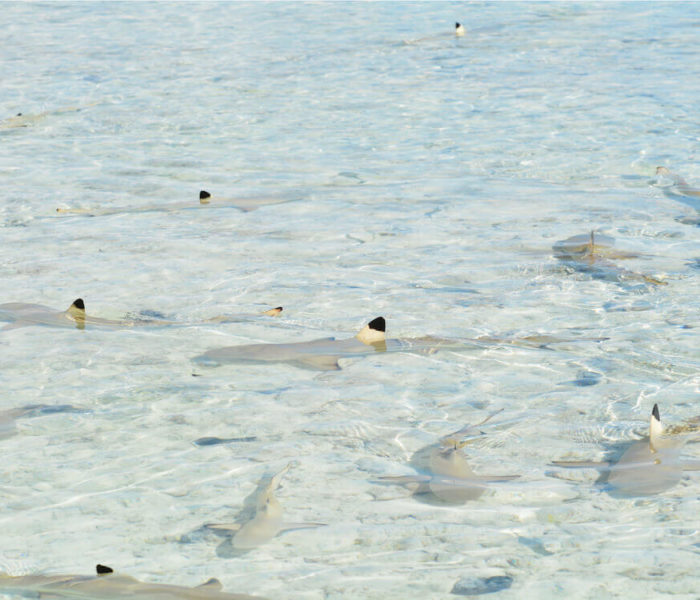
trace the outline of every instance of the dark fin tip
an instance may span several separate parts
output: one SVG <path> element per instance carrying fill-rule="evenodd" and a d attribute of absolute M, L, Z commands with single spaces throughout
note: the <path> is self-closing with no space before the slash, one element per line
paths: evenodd
<path fill-rule="evenodd" d="M 660 415 L 659 411 L 658 406 L 659 405 L 655 404 L 652 410 L 652 414 L 655 419 L 659 421 L 660 421 Z"/>
<path fill-rule="evenodd" d="M 85 310 L 85 307 L 84 302 L 82 298 L 78 298 L 73 302 L 73 306 L 81 310 Z"/>
<path fill-rule="evenodd" d="M 204 190 L 201 190 L 199 196 L 200 200 L 202 199 L 206 199 L 211 197 L 211 194 L 208 192 Z"/>
<path fill-rule="evenodd" d="M 458 22 L 455 23 L 455 28 L 459 28 L 461 24 Z"/>
<path fill-rule="evenodd" d="M 379 331 L 385 332 L 386 326 L 384 317 L 378 317 L 370 321 L 368 325 L 370 329 L 373 329 Z"/>
<path fill-rule="evenodd" d="M 108 574 L 109 573 L 113 573 L 113 569 L 108 566 L 103 565 L 101 564 L 97 564 L 96 567 L 96 571 L 98 575 Z"/>
<path fill-rule="evenodd" d="M 272 310 L 277 310 L 282 311 L 283 309 L 283 307 L 281 306 L 277 306 L 279 307 L 276 307 Z"/>

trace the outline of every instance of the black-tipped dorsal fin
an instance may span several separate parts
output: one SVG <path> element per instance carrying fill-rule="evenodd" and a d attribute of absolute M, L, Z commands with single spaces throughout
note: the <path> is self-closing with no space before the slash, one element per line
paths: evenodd
<path fill-rule="evenodd" d="M 278 307 L 272 308 L 263 312 L 262 314 L 266 316 L 275 316 L 282 312 L 283 308 L 283 307 L 279 306 Z"/>
<path fill-rule="evenodd" d="M 111 573 L 113 573 L 113 569 L 111 567 L 100 564 L 96 564 L 96 573 L 99 575 L 103 575 Z"/>
<path fill-rule="evenodd" d="M 386 328 L 386 323 L 384 318 L 380 316 L 374 319 L 367 324 L 372 329 L 383 332 L 385 332 Z"/>
<path fill-rule="evenodd" d="M 217 591 L 221 591 L 223 587 L 221 583 L 218 579 L 214 578 L 210 578 L 205 582 L 197 586 L 197 588 L 205 588 L 209 590 Z"/>
<path fill-rule="evenodd" d="M 199 199 L 201 204 L 205 204 L 209 203 L 209 199 L 211 198 L 211 194 L 205 190 L 201 190 L 199 194 Z"/>
<path fill-rule="evenodd" d="M 77 298 L 71 305 L 66 312 L 76 323 L 77 329 L 85 329 L 86 315 L 85 306 L 83 301 L 81 298 Z"/>
<path fill-rule="evenodd" d="M 385 334 L 386 324 L 384 317 L 377 317 L 368 323 L 355 337 L 364 344 L 373 344 L 384 341 L 386 338 Z"/>
<path fill-rule="evenodd" d="M 652 409 L 652 413 L 650 418 L 649 437 L 650 450 L 655 451 L 659 439 L 663 432 L 663 427 L 660 418 L 658 406 L 656 403 Z"/>

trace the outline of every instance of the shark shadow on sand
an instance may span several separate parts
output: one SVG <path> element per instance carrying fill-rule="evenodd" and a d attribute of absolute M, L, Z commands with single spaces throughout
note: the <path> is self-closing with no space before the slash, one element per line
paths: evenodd
<path fill-rule="evenodd" d="M 326 525 L 322 523 L 307 522 L 297 523 L 287 523 L 283 521 L 283 509 L 275 495 L 283 476 L 294 463 L 289 463 L 281 471 L 274 475 L 265 477 L 259 482 L 257 488 L 245 499 L 243 508 L 237 516 L 235 521 L 230 523 L 215 523 L 205 524 L 203 528 L 226 538 L 217 548 L 217 556 L 228 558 L 239 556 L 248 552 L 271 540 L 276 536 L 287 531 L 321 527 Z"/>
<path fill-rule="evenodd" d="M 700 470 L 700 461 L 683 460 L 681 454 L 688 436 L 680 435 L 684 428 L 677 428 L 673 435 L 665 435 L 660 419 L 659 407 L 655 404 L 651 413 L 648 437 L 627 445 L 620 451 L 614 452 L 610 460 L 601 462 L 589 461 L 553 461 L 552 466 L 572 468 L 595 468 L 601 472 L 596 484 L 613 497 L 625 498 L 656 495 L 672 488 L 681 480 L 685 471 Z M 694 431 L 690 427 L 687 431 Z"/>
<path fill-rule="evenodd" d="M 463 439 L 468 435 L 473 434 L 473 430 L 489 421 L 497 413 L 493 413 L 477 425 L 468 425 L 440 439 L 437 443 L 421 448 L 412 455 L 409 464 L 417 471 L 417 475 L 401 476 L 384 476 L 379 478 L 380 483 L 390 483 L 402 485 L 419 501 L 434 505 L 461 505 L 471 500 L 475 500 L 482 496 L 485 491 L 495 483 L 515 480 L 520 475 L 489 475 L 477 474 L 473 472 L 463 451 L 464 446 L 471 441 Z"/>
<path fill-rule="evenodd" d="M 553 246 L 554 257 L 569 267 L 577 271 L 590 274 L 593 278 L 619 282 L 632 281 L 641 281 L 655 285 L 668 285 L 665 281 L 656 278 L 619 267 L 614 261 L 641 257 L 641 255 L 614 249 L 615 242 L 614 238 L 591 231 L 589 234 L 576 235 L 557 242 Z"/>
<path fill-rule="evenodd" d="M 218 580 L 213 578 L 196 587 L 192 588 L 175 585 L 142 582 L 127 575 L 114 574 L 112 568 L 102 565 L 96 565 L 97 574 L 92 576 L 70 575 L 35 575 L 13 576 L 0 573 L 0 591 L 25 597 L 40 598 L 67 598 L 93 600 L 115 600 L 119 599 L 146 600 L 162 599 L 167 600 L 265 600 L 261 597 L 242 594 L 222 592 L 222 585 Z"/>
<path fill-rule="evenodd" d="M 0 304 L 0 321 L 9 321 L 0 331 L 35 325 L 65 328 L 73 328 L 84 329 L 88 326 L 93 327 L 119 328 L 123 327 L 150 326 L 192 325 L 195 323 L 184 323 L 150 318 L 138 319 L 114 320 L 95 317 L 86 314 L 84 301 L 79 297 L 64 311 L 36 304 L 18 303 L 10 303 Z M 256 315 L 223 315 L 208 319 L 203 323 L 223 323 L 247 320 L 259 316 L 276 316 L 282 311 L 282 307 L 277 307 Z"/>

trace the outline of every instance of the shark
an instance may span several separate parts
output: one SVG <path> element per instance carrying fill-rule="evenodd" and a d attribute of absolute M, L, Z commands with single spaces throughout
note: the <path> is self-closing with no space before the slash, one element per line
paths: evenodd
<path fill-rule="evenodd" d="M 218 534 L 228 537 L 235 553 L 240 554 L 250 551 L 271 540 L 281 533 L 292 530 L 322 527 L 324 523 L 305 522 L 299 523 L 284 523 L 283 518 L 283 509 L 275 495 L 284 474 L 295 464 L 290 462 L 282 470 L 270 477 L 265 477 L 259 482 L 255 491 L 246 499 L 243 509 L 235 522 L 227 523 L 210 523 L 204 525 L 205 529 L 211 530 Z"/>
<path fill-rule="evenodd" d="M 64 311 L 42 305 L 25 303 L 10 303 L 0 304 L 0 320 L 9 322 L 0 331 L 35 325 L 65 328 L 77 328 L 83 330 L 88 326 L 93 327 L 121 327 L 177 325 L 182 323 L 158 319 L 145 318 L 120 320 L 106 319 L 87 315 L 83 299 L 78 298 Z M 209 323 L 225 323 L 246 320 L 256 315 L 235 315 L 231 314 L 217 316 L 203 322 Z M 276 316 L 282 311 L 283 307 L 276 307 L 265 311 L 260 315 L 267 316 Z"/>
<path fill-rule="evenodd" d="M 468 425 L 440 439 L 437 443 L 426 446 L 415 452 L 410 459 L 411 466 L 418 472 L 414 475 L 402 476 L 385 476 L 378 478 L 381 483 L 393 483 L 401 485 L 408 489 L 416 499 L 429 504 L 446 505 L 458 505 L 480 498 L 492 483 L 516 480 L 520 475 L 494 475 L 476 474 L 471 468 L 462 448 L 470 442 L 464 439 L 476 428 L 484 424 L 501 411 L 497 411 L 476 425 Z"/>
<path fill-rule="evenodd" d="M 217 579 L 213 578 L 196 587 L 192 588 L 175 585 L 142 582 L 130 576 L 115 573 L 111 567 L 97 564 L 95 575 L 30 575 L 12 576 L 0 572 L 0 592 L 38 598 L 64 598 L 94 600 L 116 600 L 120 599 L 141 600 L 264 600 L 261 596 L 222 592 L 222 585 Z"/>
<path fill-rule="evenodd" d="M 700 189 L 694 188 L 688 184 L 684 178 L 665 167 L 659 166 L 656 170 L 656 175 L 671 180 L 673 191 L 681 195 L 693 198 L 700 198 Z"/>
<path fill-rule="evenodd" d="M 389 352 L 410 352 L 429 355 L 441 350 L 463 350 L 470 347 L 488 347 L 496 345 L 513 345 L 532 348 L 546 348 L 551 344 L 579 341 L 602 341 L 608 338 L 590 337 L 580 337 L 574 340 L 550 335 L 532 335 L 513 337 L 485 336 L 461 340 L 429 336 L 414 338 L 386 339 L 386 320 L 381 316 L 375 318 L 368 323 L 352 338 L 338 339 L 331 337 L 307 341 L 275 344 L 269 343 L 251 344 L 214 348 L 194 357 L 194 362 L 206 366 L 216 366 L 228 363 L 246 363 L 263 364 L 286 363 L 297 367 L 325 371 L 341 369 L 339 360 Z"/>
<path fill-rule="evenodd" d="M 253 344 L 212 349 L 194 358 L 195 362 L 211 366 L 227 363 L 249 362 L 256 363 L 289 363 L 297 366 L 320 370 L 340 370 L 339 359 L 347 357 L 355 357 L 380 352 L 386 352 L 392 344 L 387 344 L 385 333 L 386 323 L 384 317 L 378 317 L 370 321 L 354 338 L 339 340 L 331 337 L 308 341 L 278 344 Z"/>
<path fill-rule="evenodd" d="M 13 116 L 0 120 L 0 130 L 5 130 L 30 127 L 35 125 L 50 116 L 74 112 L 79 112 L 85 108 L 95 106 L 96 102 L 83 106 L 71 106 L 43 112 L 31 114 L 26 114 L 20 112 Z"/>
<path fill-rule="evenodd" d="M 554 257 L 582 272 L 589 272 L 598 277 L 611 278 L 618 281 L 627 280 L 639 280 L 656 285 L 668 285 L 665 281 L 647 275 L 634 272 L 618 266 L 612 261 L 636 258 L 641 255 L 614 249 L 615 242 L 614 238 L 591 231 L 589 234 L 576 235 L 557 242 L 553 246 Z"/>
<path fill-rule="evenodd" d="M 668 169 L 667 167 L 659 166 L 656 170 L 657 180 L 651 183 L 657 187 L 661 187 L 666 195 L 675 200 L 685 203 L 700 213 L 700 189 L 691 186 L 684 178 Z M 678 220 L 683 223 L 696 225 L 700 223 L 700 215 L 679 217 Z M 670 181 L 669 185 L 663 180 Z"/>
<path fill-rule="evenodd" d="M 0 440 L 8 439 L 17 433 L 16 420 L 20 418 L 37 416 L 60 413 L 79 412 L 85 412 L 85 410 L 71 405 L 51 405 L 38 404 L 12 408 L 0 411 Z"/>
<path fill-rule="evenodd" d="M 616 460 L 604 461 L 553 461 L 552 465 L 559 467 L 576 468 L 593 468 L 599 470 L 601 474 L 597 483 L 612 496 L 624 498 L 656 495 L 672 488 L 681 480 L 685 471 L 700 470 L 700 461 L 682 460 L 681 453 L 688 436 L 666 435 L 660 418 L 659 405 L 655 404 L 651 413 L 647 437 L 629 444 Z M 669 433 L 679 432 L 683 429 L 678 429 Z"/>
<path fill-rule="evenodd" d="M 82 208 L 78 207 L 57 207 L 56 212 L 60 215 L 79 215 L 91 217 L 152 212 L 160 212 L 167 213 L 207 207 L 232 207 L 247 213 L 263 206 L 274 205 L 289 202 L 287 198 L 270 196 L 230 198 L 212 196 L 207 190 L 201 190 L 199 194 L 199 202 L 183 202 L 164 204 L 149 204 L 131 207 L 127 206 Z"/>

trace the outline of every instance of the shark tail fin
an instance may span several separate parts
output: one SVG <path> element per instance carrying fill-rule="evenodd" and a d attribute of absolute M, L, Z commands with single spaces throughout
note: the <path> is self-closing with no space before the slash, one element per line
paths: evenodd
<path fill-rule="evenodd" d="M 660 420 L 660 415 L 657 403 L 655 404 L 652 410 L 650 419 L 649 438 L 650 447 L 654 452 L 658 440 L 663 432 L 663 426 Z"/>
<path fill-rule="evenodd" d="M 386 326 L 385 318 L 380 316 L 371 321 L 355 336 L 358 340 L 367 345 L 375 344 L 386 340 L 385 332 Z"/>
<path fill-rule="evenodd" d="M 108 574 L 113 573 L 113 569 L 111 567 L 100 564 L 96 564 L 96 571 L 97 575 L 104 575 Z"/>
<path fill-rule="evenodd" d="M 205 190 L 201 190 L 199 194 L 199 198 L 200 204 L 209 204 L 210 202 L 211 194 Z"/>

